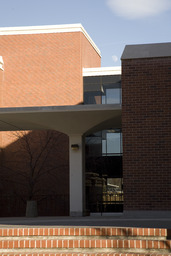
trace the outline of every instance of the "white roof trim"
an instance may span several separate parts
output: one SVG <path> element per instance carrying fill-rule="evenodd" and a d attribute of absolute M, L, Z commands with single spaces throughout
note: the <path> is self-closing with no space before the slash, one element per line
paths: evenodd
<path fill-rule="evenodd" d="M 0 70 L 5 70 L 3 68 L 4 62 L 2 56 L 0 56 Z"/>
<path fill-rule="evenodd" d="M 15 27 L 1 27 L 0 30 L 0 35 L 15 35 L 30 34 L 34 34 L 51 33 L 57 33 L 76 32 L 82 32 L 86 37 L 91 44 L 99 55 L 101 55 L 100 51 L 99 49 L 81 24 L 68 24 L 64 25 L 53 25 L 37 26 L 33 26 Z"/>
<path fill-rule="evenodd" d="M 121 66 L 116 66 L 118 67 L 107 67 L 91 68 L 83 68 L 83 75 L 84 77 L 91 76 L 96 76 L 111 75 L 121 75 Z"/>

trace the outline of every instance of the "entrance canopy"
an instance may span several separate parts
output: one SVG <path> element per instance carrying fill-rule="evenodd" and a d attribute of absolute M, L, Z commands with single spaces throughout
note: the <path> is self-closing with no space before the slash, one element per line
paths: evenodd
<path fill-rule="evenodd" d="M 0 130 L 3 131 L 26 130 L 36 130 L 51 129 L 59 131 L 69 135 L 74 134 L 84 134 L 90 132 L 94 132 L 98 130 L 107 129 L 114 127 L 114 126 L 118 128 L 121 127 L 121 105 L 85 105 L 63 106 L 56 106 L 34 107 L 8 108 L 0 108 Z"/>
<path fill-rule="evenodd" d="M 100 130 L 109 129 L 113 127 L 117 128 L 121 127 L 121 105 L 76 105 L 72 106 L 59 106 L 37 107 L 11 108 L 0 108 L 0 131 L 27 130 L 38 130 L 53 129 L 64 133 L 69 136 L 69 145 L 70 179 L 70 216 L 82 216 L 84 211 L 84 187 L 83 162 L 84 164 L 83 155 L 83 135 Z M 79 151 L 72 150 L 73 143 L 79 145 Z"/>

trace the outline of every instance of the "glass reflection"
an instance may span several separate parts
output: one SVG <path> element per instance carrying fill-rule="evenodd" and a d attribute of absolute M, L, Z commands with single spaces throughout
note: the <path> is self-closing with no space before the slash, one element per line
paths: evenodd
<path fill-rule="evenodd" d="M 112 129 L 110 130 L 104 130 L 100 132 L 92 134 L 86 137 L 86 209 L 90 212 L 121 212 L 123 209 L 123 190 L 122 167 L 122 145 L 121 147 L 122 140 L 121 129 Z"/>

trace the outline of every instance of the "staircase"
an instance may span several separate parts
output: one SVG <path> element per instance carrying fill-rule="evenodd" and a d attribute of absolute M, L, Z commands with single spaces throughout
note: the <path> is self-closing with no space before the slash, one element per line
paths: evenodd
<path fill-rule="evenodd" d="M 97 227 L 68 227 L 60 228 L 62 227 L 46 228 L 42 227 L 26 228 L 21 227 L 19 228 L 0 228 L 0 256 L 171 256 L 171 240 L 167 239 L 167 229 L 141 228 L 137 228 Z"/>

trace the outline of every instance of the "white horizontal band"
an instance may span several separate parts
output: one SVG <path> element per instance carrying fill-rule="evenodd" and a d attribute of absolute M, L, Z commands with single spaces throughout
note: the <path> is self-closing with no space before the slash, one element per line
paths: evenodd
<path fill-rule="evenodd" d="M 121 67 L 119 66 L 117 67 L 106 67 L 90 68 L 83 68 L 83 75 L 84 77 L 91 76 L 96 76 L 111 75 L 121 75 Z"/>

